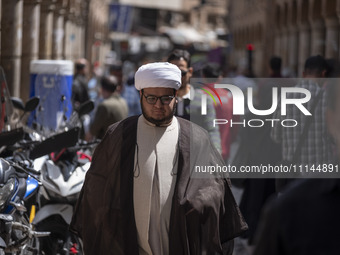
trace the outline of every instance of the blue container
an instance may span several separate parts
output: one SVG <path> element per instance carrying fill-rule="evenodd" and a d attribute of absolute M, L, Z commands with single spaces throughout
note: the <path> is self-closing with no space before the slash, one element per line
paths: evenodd
<path fill-rule="evenodd" d="M 30 96 L 40 96 L 40 102 L 38 107 L 32 115 L 30 119 L 30 123 L 35 122 L 46 129 L 55 131 L 60 123 L 63 121 L 63 116 L 69 117 L 72 112 L 71 93 L 72 95 L 73 69 L 74 65 L 72 61 L 66 60 L 33 60 L 30 64 Z"/>

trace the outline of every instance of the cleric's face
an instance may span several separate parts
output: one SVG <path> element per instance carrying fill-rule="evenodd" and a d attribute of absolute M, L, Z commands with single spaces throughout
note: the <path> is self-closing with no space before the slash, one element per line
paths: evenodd
<path fill-rule="evenodd" d="M 150 122 L 157 126 L 166 125 L 170 123 L 173 117 L 175 109 L 176 104 L 176 100 L 175 96 L 176 96 L 174 89 L 170 88 L 164 88 L 158 87 L 156 88 L 146 88 L 142 91 L 140 91 L 141 99 L 141 104 L 142 112 L 145 118 Z"/>

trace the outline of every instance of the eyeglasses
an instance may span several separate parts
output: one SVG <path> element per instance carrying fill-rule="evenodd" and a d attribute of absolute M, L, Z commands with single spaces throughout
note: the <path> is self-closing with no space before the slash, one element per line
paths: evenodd
<path fill-rule="evenodd" d="M 181 70 L 181 76 L 184 77 L 188 72 L 188 70 Z"/>
<path fill-rule="evenodd" d="M 164 105 L 168 105 L 170 104 L 172 100 L 175 96 L 164 96 L 156 97 L 158 96 L 149 95 L 147 96 L 143 95 L 146 99 L 147 102 L 152 105 L 156 104 L 157 100 L 160 99 L 161 103 Z"/>

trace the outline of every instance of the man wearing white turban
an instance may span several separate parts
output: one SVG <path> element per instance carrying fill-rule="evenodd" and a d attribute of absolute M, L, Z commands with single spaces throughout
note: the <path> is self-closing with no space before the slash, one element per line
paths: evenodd
<path fill-rule="evenodd" d="M 71 230 L 83 239 L 85 254 L 164 255 L 199 254 L 232 254 L 232 239 L 246 230 L 247 226 L 242 217 L 231 192 L 228 179 L 211 175 L 198 178 L 193 176 L 194 165 L 223 165 L 223 159 L 212 144 L 206 131 L 193 123 L 173 116 L 176 105 L 176 94 L 181 84 L 181 73 L 178 67 L 165 61 L 141 66 L 135 74 L 135 86 L 140 91 L 142 110 L 142 116 L 133 116 L 111 126 L 102 141 L 97 147 L 72 219 Z"/>

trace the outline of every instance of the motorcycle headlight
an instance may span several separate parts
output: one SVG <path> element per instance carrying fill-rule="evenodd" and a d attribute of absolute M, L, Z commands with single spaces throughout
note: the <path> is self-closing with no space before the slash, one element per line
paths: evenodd
<path fill-rule="evenodd" d="M 1 187 L 0 188 L 0 208 L 3 209 L 3 207 L 10 198 L 15 187 L 15 180 L 14 178 L 10 178 L 7 182 L 6 184 Z"/>

